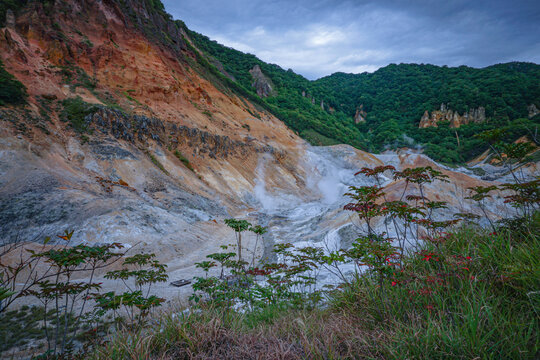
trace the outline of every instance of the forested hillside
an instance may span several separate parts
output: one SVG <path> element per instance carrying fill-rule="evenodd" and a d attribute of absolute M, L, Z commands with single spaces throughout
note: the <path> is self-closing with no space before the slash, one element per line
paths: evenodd
<path fill-rule="evenodd" d="M 436 159 L 448 162 L 457 162 L 466 160 L 483 150 L 480 140 L 472 136 L 484 130 L 503 127 L 509 127 L 509 136 L 515 138 L 526 132 L 525 126 L 531 128 L 537 122 L 525 120 L 528 116 L 527 105 L 540 103 L 540 66 L 529 63 L 506 63 L 479 69 L 462 66 L 454 68 L 412 64 L 389 65 L 371 74 L 349 74 L 337 73 L 314 82 L 316 96 L 327 96 L 327 101 L 346 113 L 352 116 L 357 106 L 362 105 L 367 114 L 365 129 L 375 130 L 369 142 L 373 150 L 379 150 L 386 145 L 405 145 L 406 141 L 400 134 L 404 133 L 419 143 L 427 145 L 426 152 Z M 418 129 L 419 121 L 425 111 L 437 110 L 443 103 L 453 110 L 462 114 L 474 108 L 484 107 L 486 111 L 487 123 L 471 124 L 455 129 L 449 129 L 447 124 L 443 124 L 436 128 Z M 458 149 L 456 135 L 462 140 Z"/>
<path fill-rule="evenodd" d="M 437 160 L 449 163 L 463 162 L 481 153 L 486 148 L 474 135 L 484 130 L 504 127 L 509 129 L 507 140 L 515 139 L 533 129 L 539 122 L 538 116 L 528 120 L 527 106 L 534 104 L 540 108 L 540 66 L 532 63 L 506 63 L 479 69 L 462 66 L 456 68 L 411 64 L 391 64 L 373 73 L 352 74 L 338 73 L 313 81 L 273 64 L 267 64 L 256 57 L 224 46 L 186 28 L 197 48 L 207 54 L 211 61 L 216 60 L 223 66 L 223 71 L 239 85 L 256 96 L 252 77 L 249 70 L 258 64 L 264 74 L 271 79 L 276 88 L 275 94 L 262 99 L 269 109 L 310 142 L 320 145 L 347 143 L 367 151 L 377 151 L 400 146 L 422 146 L 427 154 Z M 442 103 L 461 114 L 478 107 L 485 108 L 487 122 L 468 124 L 456 129 L 449 128 L 448 123 L 439 124 L 438 128 L 419 129 L 418 125 L 424 112 L 437 110 Z M 365 122 L 355 123 L 354 116 L 361 105 L 366 113 Z"/>
<path fill-rule="evenodd" d="M 340 111 L 332 113 L 326 109 L 321 109 L 321 97 L 315 98 L 311 97 L 311 90 L 315 84 L 290 70 L 285 70 L 277 65 L 265 63 L 253 55 L 243 53 L 234 49 L 221 45 L 205 36 L 184 28 L 196 46 L 200 50 L 223 65 L 225 72 L 242 88 L 256 96 L 255 90 L 252 86 L 253 79 L 249 72 L 255 65 L 259 65 L 263 73 L 271 79 L 277 90 L 275 95 L 262 99 L 264 106 L 287 124 L 287 125 L 309 141 L 318 145 L 327 145 L 341 143 L 346 143 L 366 150 L 369 146 L 368 136 L 354 122 L 353 118 L 347 114 Z M 301 96 L 303 91 L 306 96 Z"/>

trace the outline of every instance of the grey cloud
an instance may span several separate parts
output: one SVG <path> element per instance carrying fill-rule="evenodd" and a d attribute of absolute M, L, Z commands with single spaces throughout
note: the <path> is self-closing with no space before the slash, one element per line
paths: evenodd
<path fill-rule="evenodd" d="M 350 72 L 373 71 L 390 63 L 411 62 L 454 66 L 465 65 L 479 67 L 512 60 L 540 62 L 540 2 L 536 0 L 508 1 L 499 0 L 483 1 L 449 0 L 445 1 L 425 0 L 406 1 L 392 0 L 387 1 L 365 0 L 310 0 L 286 1 L 234 0 L 224 1 L 212 0 L 204 1 L 186 0 L 182 1 L 164 0 L 165 8 L 176 18 L 183 20 L 192 29 L 202 33 L 228 46 L 253 53 L 265 61 L 275 63 L 285 68 L 290 68 L 311 79 L 321 77 L 337 71 Z"/>

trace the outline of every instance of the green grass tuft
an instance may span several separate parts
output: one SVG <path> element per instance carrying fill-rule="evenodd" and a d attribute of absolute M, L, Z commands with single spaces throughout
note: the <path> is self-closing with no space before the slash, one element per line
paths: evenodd
<path fill-rule="evenodd" d="M 169 175 L 169 173 L 165 168 L 161 162 L 152 154 L 148 151 L 146 153 L 154 165 L 167 175 Z"/>
<path fill-rule="evenodd" d="M 83 101 L 79 96 L 75 98 L 69 98 L 62 101 L 63 109 L 62 114 L 62 118 L 70 123 L 71 127 L 77 132 L 81 134 L 88 130 L 88 125 L 85 120 L 86 116 L 96 111 L 96 107 Z"/>
<path fill-rule="evenodd" d="M 191 164 L 189 160 L 181 153 L 177 150 L 176 151 L 175 149 L 174 154 L 187 168 L 193 172 L 194 172 L 194 169 Z"/>

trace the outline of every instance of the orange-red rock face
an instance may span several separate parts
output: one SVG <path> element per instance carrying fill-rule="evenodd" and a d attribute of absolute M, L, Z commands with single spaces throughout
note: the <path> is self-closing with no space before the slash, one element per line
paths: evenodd
<path fill-rule="evenodd" d="M 199 129 L 211 134 L 227 137 L 236 142 L 247 142 L 251 145 L 266 146 L 288 149 L 297 147 L 301 140 L 280 121 L 271 115 L 257 110 L 253 105 L 231 93 L 226 95 L 204 78 L 192 67 L 194 55 L 186 50 L 179 54 L 151 40 L 135 27 L 126 25 L 126 18 L 114 3 L 78 0 L 64 3 L 59 1 L 49 16 L 40 4 L 35 4 L 16 19 L 16 25 L 1 30 L 0 45 L 3 60 L 7 69 L 26 85 L 34 113 L 39 114 L 40 101 L 43 97 L 54 98 L 53 107 L 54 132 L 64 140 L 72 134 L 65 124 L 57 122 L 61 101 L 66 98 L 79 96 L 86 102 L 105 105 L 115 104 L 130 114 L 138 114 L 161 119 L 167 128 L 171 124 Z M 201 153 L 201 149 L 187 139 L 177 139 L 177 143 L 170 142 L 172 135 L 164 132 L 160 142 L 173 151 L 178 147 L 190 160 L 201 173 L 207 172 L 207 167 L 215 167 L 215 159 Z M 251 184 L 258 157 L 252 152 L 240 160 L 230 159 L 227 163 L 246 176 Z M 95 83 L 95 88 L 84 86 L 84 80 Z"/>
<path fill-rule="evenodd" d="M 150 40 L 137 29 L 125 26 L 125 19 L 118 9 L 105 3 L 81 0 L 70 2 L 56 10 L 52 18 L 47 16 L 41 6 L 37 4 L 16 19 L 16 27 L 3 29 L 0 44 L 7 69 L 26 85 L 34 103 L 36 96 L 54 94 L 60 99 L 80 95 L 89 102 L 102 103 L 112 100 L 126 110 L 158 117 L 163 120 L 207 129 L 216 133 L 226 132 L 237 138 L 248 135 L 247 130 L 237 128 L 246 123 L 256 131 L 250 135 L 256 137 L 260 121 L 256 122 L 247 110 L 256 111 L 233 95 L 226 96 L 187 65 L 193 55 L 186 51 L 180 56 Z M 84 71 L 88 77 L 96 80 L 96 89 L 91 93 L 79 86 L 75 91 L 70 89 L 65 78 L 67 71 L 75 72 L 78 68 Z M 273 126 L 264 126 L 266 135 L 270 137 L 288 131 L 281 124 L 266 114 L 260 114 L 273 122 Z"/>

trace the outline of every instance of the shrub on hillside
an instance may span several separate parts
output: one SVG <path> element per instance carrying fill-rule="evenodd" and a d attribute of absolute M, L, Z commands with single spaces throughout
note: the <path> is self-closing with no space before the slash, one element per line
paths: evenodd
<path fill-rule="evenodd" d="M 83 133 L 87 131 L 88 125 L 85 120 L 86 116 L 96 111 L 96 107 L 83 101 L 79 96 L 75 98 L 69 98 L 62 101 L 62 104 L 64 108 L 62 112 L 62 116 L 65 121 L 68 121 L 74 130 L 79 133 Z"/>
<path fill-rule="evenodd" d="M 25 86 L 15 78 L 15 77 L 5 70 L 4 65 L 0 59 L 0 106 L 11 104 L 16 105 L 25 103 L 27 95 Z"/>

